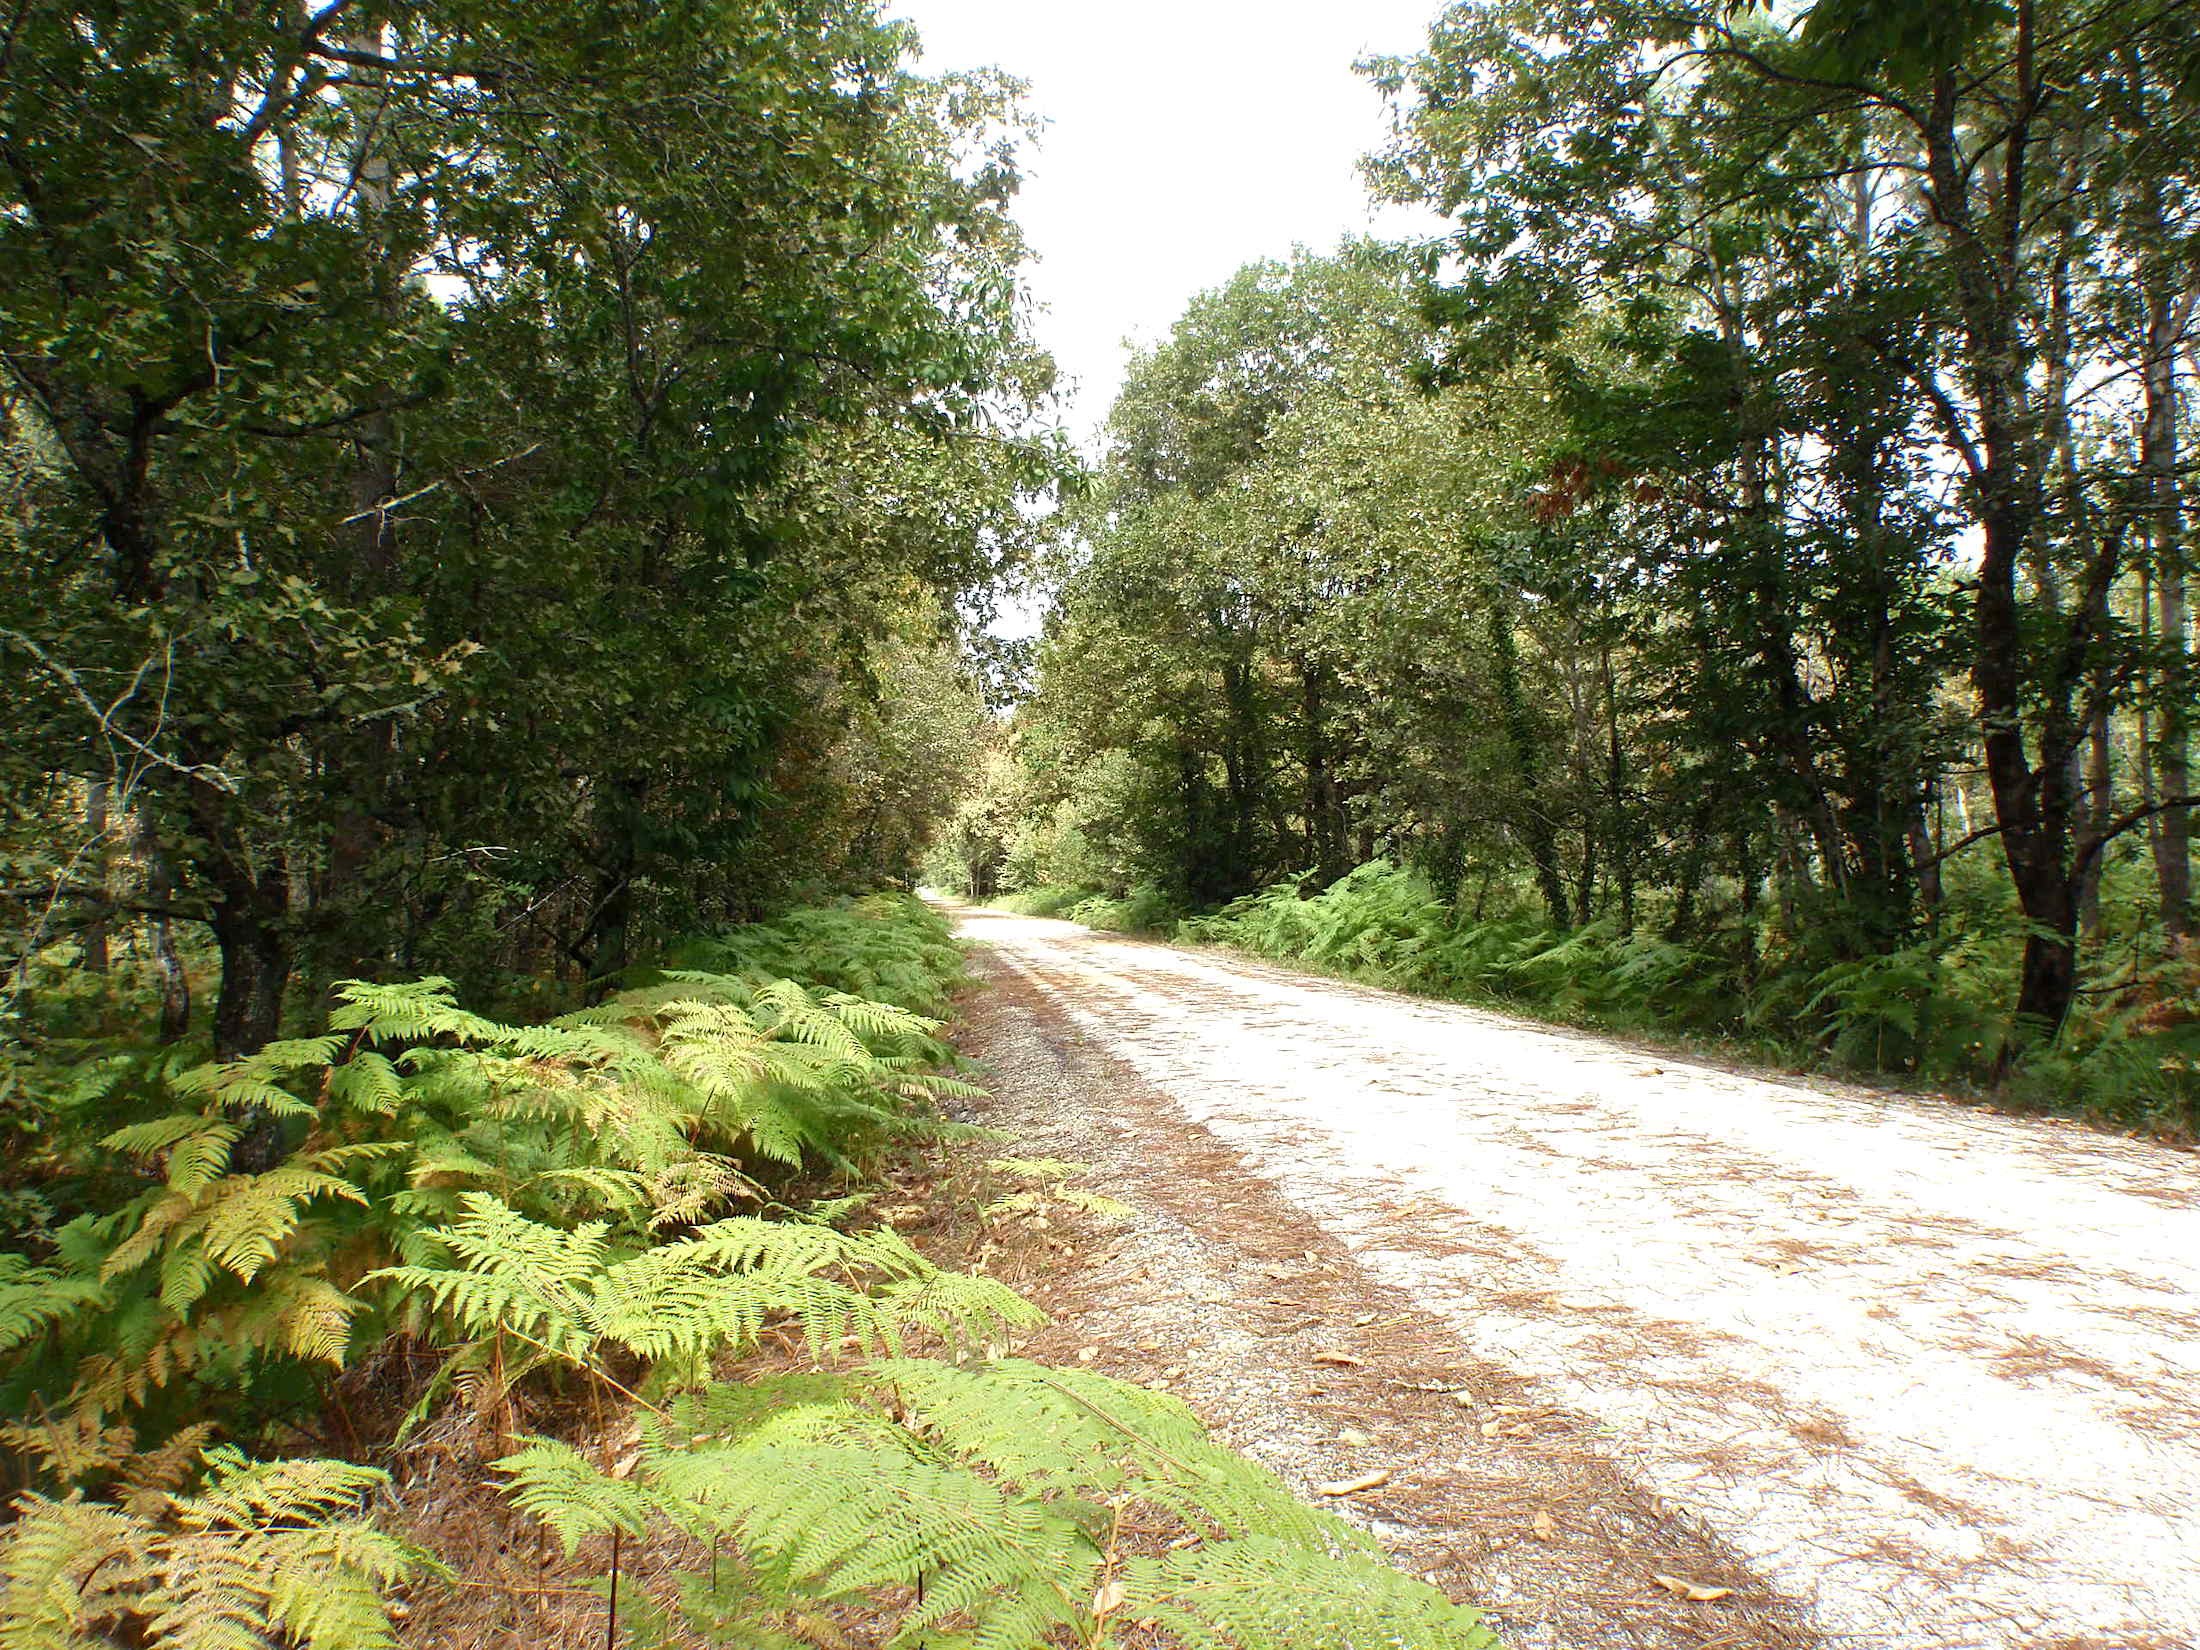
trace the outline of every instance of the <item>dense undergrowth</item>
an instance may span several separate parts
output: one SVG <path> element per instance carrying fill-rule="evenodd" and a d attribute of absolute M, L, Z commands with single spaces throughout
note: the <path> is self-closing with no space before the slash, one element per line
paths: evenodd
<path fill-rule="evenodd" d="M 1994 1069 L 2008 1029 L 2002 986 L 2023 937 L 2016 931 L 1927 936 L 1886 955 L 1829 960 L 1797 941 L 1685 944 L 1607 921 L 1564 932 L 1522 915 L 1479 920 L 1436 895 L 1423 878 L 1376 861 L 1309 895 L 1296 883 L 1279 884 L 1207 914 L 1186 916 L 1150 887 L 1115 900 L 1086 890 L 1042 888 L 1005 896 L 995 903 L 1026 914 L 1066 917 L 1095 927 L 1219 944 L 1400 990 L 1490 1004 L 1571 1023 L 1624 1032 L 1718 1041 L 1762 1059 L 1996 1090 L 2011 1101 L 2188 1139 L 2200 1132 L 2200 1022 L 2192 1013 L 2194 967 L 2167 957 L 2119 959 L 2119 974 L 2090 984 L 2062 1035 L 2005 1073 Z"/>
<path fill-rule="evenodd" d="M 1162 1641 L 1197 1646 L 1455 1645 L 1485 1642 L 1472 1613 L 1387 1567 L 1367 1537 L 1296 1502 L 1273 1475 L 1213 1444 L 1176 1399 L 1005 1355 L 1038 1311 L 991 1278 L 942 1270 L 864 1209 L 863 1183 L 899 1141 L 972 1133 L 945 1113 L 966 1095 L 935 1016 L 963 976 L 942 922 L 914 900 L 878 898 L 753 926 L 702 945 L 592 1007 L 523 1026 L 471 1014 L 444 980 L 342 987 L 325 1029 L 221 1066 L 51 1037 L 11 1090 L 11 1250 L 0 1263 L 0 1442 L 18 1493 L 0 1551 L 0 1644 L 29 1647 L 294 1645 L 351 1650 L 397 1642 L 392 1601 L 444 1585 L 466 1555 L 421 1551 L 382 1527 L 375 1506 L 424 1426 L 461 1434 L 518 1506 L 567 1546 L 609 1556 L 615 1643 L 829 1644 L 852 1609 L 896 1644 L 1020 1647 Z M 693 1558 L 673 1585 L 615 1587 L 621 1537 Z M 797 1372 L 742 1380 L 732 1362 L 768 1339 L 798 1352 Z M 346 1459 L 328 1459 L 326 1411 L 348 1391 Z"/>

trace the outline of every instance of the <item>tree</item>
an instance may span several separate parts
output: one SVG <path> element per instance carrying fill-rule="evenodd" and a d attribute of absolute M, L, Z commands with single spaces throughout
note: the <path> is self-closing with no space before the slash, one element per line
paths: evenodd
<path fill-rule="evenodd" d="M 65 877 L 10 886 L 25 908 L 205 921 L 220 955 L 214 1045 L 234 1055 L 276 1034 L 292 976 L 571 965 L 603 977 L 678 926 L 744 910 L 809 876 L 906 862 L 907 842 L 765 868 L 749 860 L 779 796 L 842 761 L 874 638 L 931 630 L 1022 541 L 1015 500 L 1060 470 L 1033 417 L 1048 375 L 1020 332 L 1012 87 L 989 78 L 923 81 L 901 67 L 910 39 L 861 0 L 759 6 L 712 0 L 386 6 L 367 0 L 35 4 L 16 8 L 0 42 L 0 358 L 7 369 L 8 522 L 0 632 L 31 699 L 0 750 L 13 789 L 61 775 L 108 788 L 110 817 L 142 821 L 147 870 L 102 892 Z M 945 798 L 918 785 L 908 832 Z M 837 724 L 810 714 L 822 693 L 851 707 Z"/>
<path fill-rule="evenodd" d="M 1438 22 L 1427 53 L 1376 71 L 1399 102 L 1398 138 L 1379 168 L 1388 188 L 1452 212 L 1461 275 L 1439 307 L 1460 333 L 1545 353 L 1589 309 L 1707 392 L 1725 384 L 1735 555 L 1761 554 L 1796 522 L 1781 463 L 1793 453 L 1767 372 L 1785 337 L 1758 295 L 1846 287 L 1844 304 L 1812 306 L 1853 337 L 1809 433 L 1827 446 L 1844 544 L 1871 558 L 1886 541 L 1889 484 L 1928 431 L 1977 550 L 1950 593 L 1967 634 L 1973 716 L 2008 881 L 2029 932 L 2015 998 L 2020 1024 L 2051 1035 L 2074 1000 L 2081 893 L 2103 849 L 2151 809 L 2181 814 L 2184 796 L 2081 818 L 2084 744 L 2126 680 L 2112 594 L 2130 566 L 2138 502 L 2111 433 L 2129 396 L 2107 385 L 2103 305 L 2068 282 L 2114 268 L 2117 240 L 2150 218 L 2146 187 L 2076 191 L 2129 84 L 2185 85 L 2193 49 L 2178 6 L 2022 1 L 1919 8 L 1873 0 L 1824 0 L 1790 20 L 1728 7 L 1578 0 L 1558 14 L 1517 4 L 1454 7 Z M 1797 742 L 1790 809 L 1829 872 L 1845 857 L 1838 800 L 1811 796 L 1809 707 L 1789 686 L 1796 673 L 1774 645 L 1754 665 L 1775 691 L 1769 737 Z M 2197 128 L 2191 105 L 2156 95 L 2143 173 L 2189 172 Z M 2069 473 L 2056 481 L 2055 387 L 2084 385 L 2093 405 L 2063 409 L 2088 426 L 2061 445 Z M 1898 785 L 1875 847 L 1855 868 L 1888 863 L 1905 801 Z M 2169 493 L 2156 486 L 2152 519 L 2165 543 L 2178 537 Z M 2138 238 L 2189 246 L 2190 222 Z M 1823 251 L 1844 245 L 1852 278 L 1844 282 Z M 2185 643 L 2168 637 L 2167 674 L 2176 679 Z M 2165 358 L 2160 338 L 2129 356 Z M 1936 863 L 1912 849 L 1913 875 Z"/>

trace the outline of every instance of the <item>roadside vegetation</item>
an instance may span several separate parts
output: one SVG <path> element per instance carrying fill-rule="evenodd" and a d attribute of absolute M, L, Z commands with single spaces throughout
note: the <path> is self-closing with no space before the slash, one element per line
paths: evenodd
<path fill-rule="evenodd" d="M 905 896 L 803 911 L 703 946 L 729 971 L 648 970 L 595 1005 L 535 1023 L 500 1023 L 465 1010 L 446 980 L 340 986 L 326 1028 L 218 1065 L 91 1044 L 11 1151 L 11 1249 L 0 1262 L 1 1443 L 21 1491 L 0 1541 L 0 1636 L 38 1646 L 293 1644 L 333 1650 L 397 1643 L 404 1618 L 427 1621 L 529 1522 L 565 1555 L 536 1578 L 569 1597 L 599 1593 L 604 1641 L 642 1645 L 835 1643 L 862 1625 L 897 1643 L 1284 1645 L 1371 1642 L 1448 1647 L 1485 1641 L 1472 1612 L 1388 1567 L 1371 1539 L 1208 1438 L 1180 1401 L 1090 1373 L 1017 1360 L 1006 1348 L 1042 1314 L 998 1282 L 936 1266 L 871 1210 L 868 1188 L 897 1147 L 976 1134 L 945 1115 L 968 1091 L 930 1017 L 962 975 L 941 919 Z M 440 1550 L 409 1529 L 436 1476 L 457 1461 L 476 1504 Z M 271 1125 L 282 1143 L 270 1168 L 238 1168 L 238 1144 Z"/>
<path fill-rule="evenodd" d="M 1371 1539 L 1210 1441 L 1175 1399 L 1010 1355 L 1037 1309 L 994 1280 L 929 1261 L 875 1204 L 896 1154 L 969 1136 L 950 1114 L 970 1094 L 942 1033 L 961 963 L 939 920 L 898 893 L 982 752 L 990 667 L 984 610 L 1070 465 L 1048 419 L 1051 366 L 1030 342 L 1012 197 L 1026 117 L 1004 78 L 913 74 L 911 35 L 866 1 L 429 2 L 26 4 L 0 22 L 0 650 L 10 687 L 0 775 L 0 1643 L 38 1650 L 576 1642 L 629 1646 L 1479 1643 L 1473 1613 L 1386 1566 Z"/>
<path fill-rule="evenodd" d="M 2188 7 L 2165 3 L 1918 6 L 1862 0 L 1789 8 L 1495 0 L 1446 9 L 1421 53 L 1368 66 L 1394 107 L 1394 138 L 1369 171 L 1382 194 L 1445 213 L 1453 229 L 1430 248 L 1361 243 L 1246 266 L 1135 361 L 1053 569 L 1059 591 L 1031 692 L 941 840 L 936 879 L 1125 927 L 1192 913 L 1201 936 L 1611 1024 L 1708 1032 L 1888 1073 L 1960 1081 L 2121 1123 L 2190 1135 L 2200 1124 L 2191 850 L 2190 512 L 2200 117 Z"/>

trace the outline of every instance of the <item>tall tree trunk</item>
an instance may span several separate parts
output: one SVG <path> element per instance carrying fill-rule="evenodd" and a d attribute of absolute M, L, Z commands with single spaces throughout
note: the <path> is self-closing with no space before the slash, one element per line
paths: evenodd
<path fill-rule="evenodd" d="M 1907 833 L 1907 844 L 1914 880 L 1929 923 L 1936 923 L 1944 895 L 1937 833 L 1931 826 L 1928 817 L 1938 809 L 1939 784 L 1935 782 L 1926 796 L 1920 797 L 1911 809 Z"/>
<path fill-rule="evenodd" d="M 1699 797 L 1691 812 L 1686 842 L 1677 879 L 1674 914 L 1668 937 L 1677 940 L 1694 937 L 1696 909 L 1710 844 L 1712 812 L 1708 797 L 1699 792 Z"/>
<path fill-rule="evenodd" d="M 330 961 L 338 976 L 369 975 L 383 959 L 360 919 L 364 912 L 362 883 L 378 841 L 377 813 L 388 792 L 394 739 L 392 723 L 380 718 L 336 737 L 327 772 L 344 799 L 331 828 L 323 896 L 329 903 L 339 951 Z M 344 587 L 349 598 L 363 604 L 393 593 L 399 552 L 388 503 L 397 493 L 395 431 L 390 413 L 376 411 L 351 424 L 350 516 L 343 529 L 350 535 L 351 565 Z M 393 182 L 384 125 L 387 98 L 377 70 L 360 68 L 346 92 L 345 106 L 352 124 L 350 164 L 353 209 L 366 231 L 378 308 L 393 319 L 399 302 L 399 272 L 384 238 Z M 380 20 L 364 20 L 345 45 L 365 57 L 381 57 L 388 42 Z M 363 392 L 368 402 L 386 402 L 390 386 L 376 383 Z"/>
<path fill-rule="evenodd" d="M 1620 895 L 1622 931 L 1632 934 L 1636 921 L 1635 855 L 1626 817 L 1627 774 L 1610 637 L 1606 634 L 1601 643 L 1601 667 L 1605 717 L 1607 724 L 1607 829 Z"/>
<path fill-rule="evenodd" d="M 2164 797 L 2172 799 L 2190 794 L 2189 726 L 2192 686 L 2183 509 L 2179 456 L 2177 364 L 2193 310 L 2194 294 L 2177 292 L 2165 275 L 2158 275 L 2147 295 L 2147 340 L 2143 374 L 2145 406 L 2141 435 L 2141 466 L 2146 482 L 2156 614 L 2163 664 L 2156 687 L 2154 729 L 2155 763 Z M 2181 944 L 2194 934 L 2189 808 L 2174 805 L 2164 809 L 2153 842 L 2162 920 L 2167 935 Z"/>
<path fill-rule="evenodd" d="M 1310 860 L 1319 879 L 1326 887 L 1351 868 L 1344 864 L 1346 830 L 1331 760 L 1325 691 L 1326 667 L 1317 660 L 1302 657 L 1299 661 L 1304 748 L 1306 833 Z"/>
<path fill-rule="evenodd" d="M 210 921 L 222 965 L 213 1025 L 215 1058 L 226 1062 L 256 1051 L 280 1035 L 285 994 L 294 962 L 287 930 L 287 876 L 273 867 L 256 875 L 236 866 L 225 875 L 211 877 L 217 891 Z M 271 1169 L 283 1158 L 284 1121 L 265 1108 L 247 1107 L 241 1114 L 245 1127 L 232 1148 L 229 1165 L 236 1173 L 257 1174 Z"/>
<path fill-rule="evenodd" d="M 2028 928 L 2015 999 L 2017 1029 L 1998 1062 L 2006 1070 L 2029 1038 L 2056 1035 L 2075 1000 L 2077 931 L 2069 757 L 2079 734 L 2070 706 L 2075 672 L 2063 667 L 2041 692 L 2026 693 L 2027 634 L 2017 577 L 2039 519 L 2044 481 L 2039 422 L 2030 400 L 2029 373 L 2039 355 L 2024 336 L 2022 314 L 2031 285 L 2024 267 L 2034 122 L 2044 96 L 2036 74 L 2036 0 L 2016 0 L 2010 117 L 1996 168 L 1978 168 L 1959 137 L 1957 76 L 1953 68 L 1935 71 L 1922 130 L 1926 153 L 1924 200 L 1949 254 L 1955 308 L 1961 323 L 1962 373 L 1974 405 L 1971 430 L 1943 405 L 1950 442 L 1963 457 L 1983 541 L 1974 600 L 1972 679 L 1987 775 L 2006 866 Z M 2036 768 L 2027 747 L 2026 718 L 2040 706 L 2040 753 Z M 2090 626 L 2093 603 L 2081 598 L 2069 624 Z"/>
<path fill-rule="evenodd" d="M 1257 881 L 1257 843 L 1260 806 L 1263 799 L 1261 741 L 1252 661 L 1248 658 L 1226 662 L 1222 670 L 1229 723 L 1223 751 L 1228 804 L 1228 833 L 1222 877 L 1224 898 L 1250 892 Z"/>
<path fill-rule="evenodd" d="M 156 908 L 151 918 L 151 949 L 160 983 L 159 1041 L 164 1045 L 179 1043 L 188 1034 L 192 1005 L 189 978 L 174 942 L 171 919 L 163 909 L 174 897 L 174 877 L 166 852 L 149 827 L 141 837 L 147 868 L 148 903 Z"/>
<path fill-rule="evenodd" d="M 280 1035 L 284 1000 L 295 962 L 291 925 L 289 874 L 281 853 L 249 847 L 233 815 L 235 799 L 208 783 L 195 782 L 188 794 L 196 881 L 211 892 L 210 923 L 222 967 L 213 1018 L 214 1057 L 226 1061 L 254 1052 Z M 241 1141 L 231 1160 L 241 1165 L 253 1160 Z M 267 1130 L 255 1130 L 255 1138 L 263 1149 L 271 1138 Z M 198 763 L 206 758 L 187 749 L 187 758 Z"/>
<path fill-rule="evenodd" d="M 267 878 L 257 879 L 241 897 L 217 896 L 210 921 L 223 969 L 213 1020 L 215 1058 L 229 1061 L 257 1050 L 278 1036 L 292 959 L 278 917 L 271 914 L 267 902 L 280 894 Z"/>
<path fill-rule="evenodd" d="M 109 968 L 110 920 L 105 902 L 110 894 L 110 855 L 108 850 L 110 786 L 106 780 L 89 781 L 86 791 L 85 824 L 89 843 L 90 881 L 100 901 L 84 930 L 82 966 L 88 971 L 103 975 Z"/>
<path fill-rule="evenodd" d="M 2106 681 L 2096 680 L 2093 690 L 2093 708 L 2089 723 L 2086 757 L 2084 832 L 2089 840 L 2099 841 L 2107 829 L 2114 811 L 2112 756 Z M 2078 902 L 2080 937 L 2089 943 L 2098 937 L 2101 925 L 2101 888 L 2106 856 L 2096 852 L 2087 859 L 2081 872 Z"/>
<path fill-rule="evenodd" d="M 1539 739 L 1524 698 L 1510 603 L 1493 592 L 1487 610 L 1487 632 L 1495 666 L 1494 678 L 1520 796 L 1517 818 L 1518 832 L 1528 852 L 1552 927 L 1564 930 L 1571 925 L 1571 912 L 1557 856 L 1555 834 L 1541 795 Z"/>

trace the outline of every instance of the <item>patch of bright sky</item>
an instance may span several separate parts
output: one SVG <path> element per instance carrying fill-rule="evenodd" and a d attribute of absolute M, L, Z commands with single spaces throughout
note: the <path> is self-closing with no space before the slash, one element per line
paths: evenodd
<path fill-rule="evenodd" d="M 888 0 L 888 13 L 914 23 L 923 38 L 925 72 L 996 66 L 1030 83 L 1029 106 L 1047 122 L 1016 209 L 1038 259 L 1030 278 L 1041 307 L 1037 331 L 1068 380 L 1063 419 L 1073 438 L 1088 449 L 1121 382 L 1130 344 L 1160 340 L 1192 297 L 1255 258 L 1288 256 L 1295 244 L 1326 251 L 1347 234 L 1419 236 L 1440 227 L 1433 215 L 1372 205 L 1357 164 L 1384 139 L 1383 99 L 1352 67 L 1361 56 L 1418 50 L 1442 0 L 1119 0 L 1107 5 L 1051 0 Z"/>

